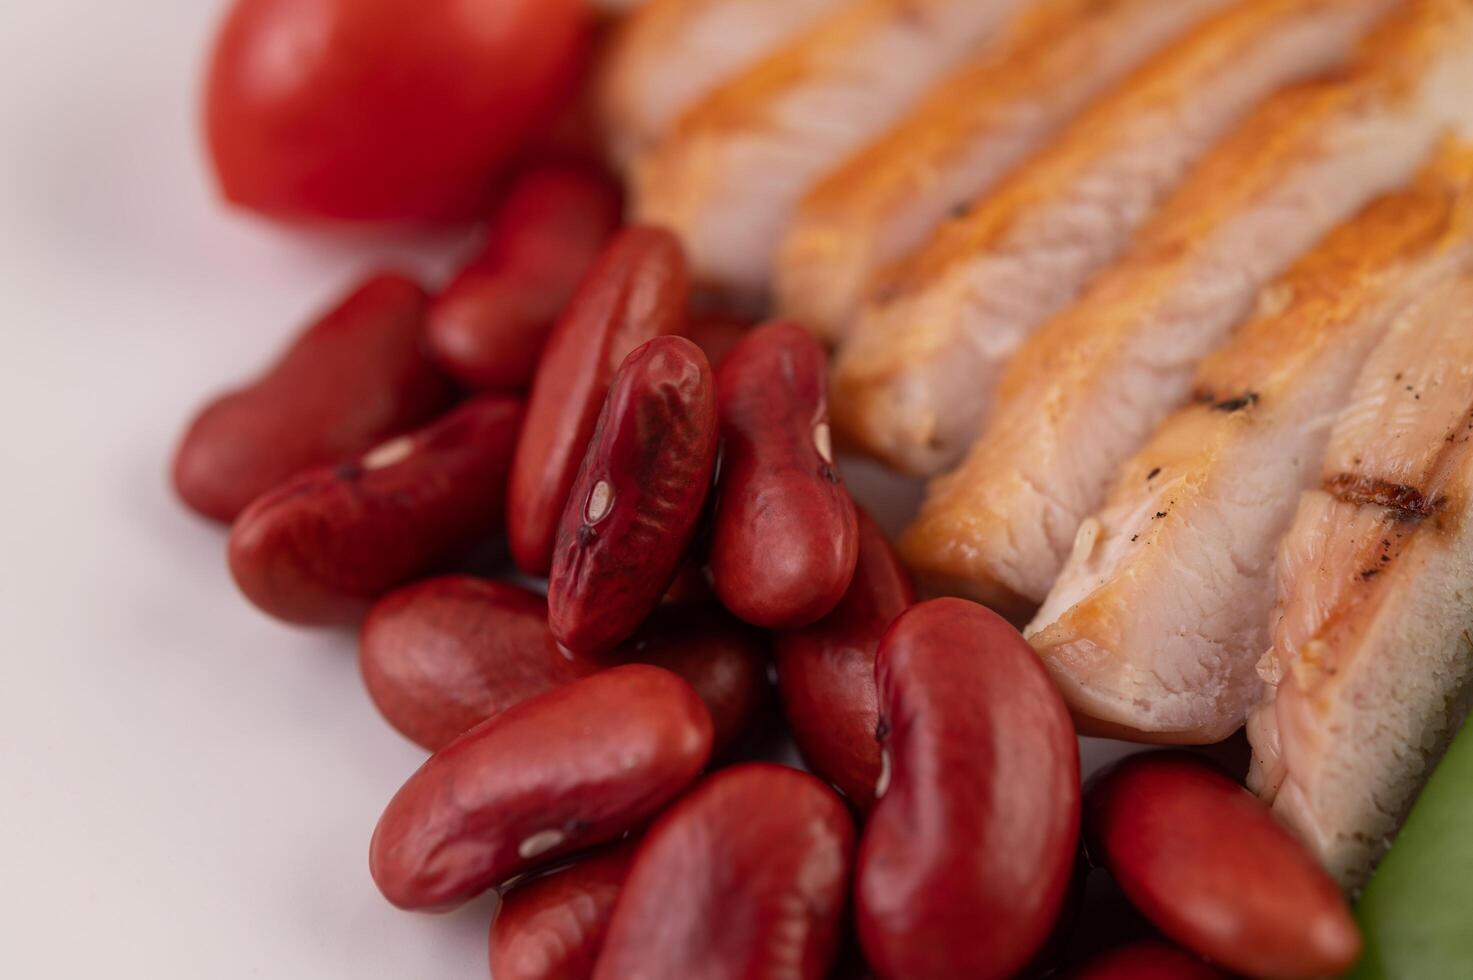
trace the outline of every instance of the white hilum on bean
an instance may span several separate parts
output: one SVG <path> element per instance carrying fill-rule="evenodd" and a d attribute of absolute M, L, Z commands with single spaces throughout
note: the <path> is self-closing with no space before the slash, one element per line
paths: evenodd
<path fill-rule="evenodd" d="M 525 860 L 531 860 L 561 845 L 567 837 L 562 831 L 555 829 L 547 829 L 533 834 L 523 840 L 518 846 L 518 855 Z"/>
<path fill-rule="evenodd" d="M 396 438 L 382 444 L 372 450 L 363 457 L 361 463 L 363 470 L 377 470 L 400 463 L 410 456 L 414 447 L 413 436 L 405 435 Z"/>
<path fill-rule="evenodd" d="M 830 427 L 827 422 L 820 422 L 813 429 L 813 439 L 816 450 L 824 462 L 829 465 L 833 464 L 832 440 Z"/>
<path fill-rule="evenodd" d="M 606 517 L 612 508 L 613 500 L 613 492 L 609 483 L 603 479 L 595 484 L 590 493 L 585 511 L 586 521 L 591 524 L 596 523 Z"/>

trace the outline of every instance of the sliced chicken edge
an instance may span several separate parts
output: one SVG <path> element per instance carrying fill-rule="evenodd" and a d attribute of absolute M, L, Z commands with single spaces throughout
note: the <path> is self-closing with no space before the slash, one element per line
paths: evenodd
<path fill-rule="evenodd" d="M 805 194 L 779 247 L 775 273 L 776 304 L 784 316 L 805 324 L 829 344 L 839 340 L 860 308 L 866 283 L 874 271 L 918 247 L 948 214 L 956 214 L 1059 131 L 1065 123 L 1146 59 L 1231 0 L 1183 0 L 1165 5 L 1156 0 L 1037 0 L 1023 8 L 999 37 L 963 68 L 937 85 L 899 124 L 839 165 Z"/>
<path fill-rule="evenodd" d="M 1252 0 L 1209 19 L 1148 63 L 1068 126 L 1056 141 L 972 204 L 965 215 L 943 223 L 923 246 L 891 269 L 875 273 L 863 311 L 846 336 L 834 369 L 835 423 L 850 443 L 911 474 L 932 475 L 955 466 L 984 424 L 1006 362 L 1039 326 L 1077 300 L 1092 277 L 1120 257 L 1144 222 L 1199 160 L 1262 100 L 1287 84 L 1310 79 L 1348 64 L 1373 26 L 1407 9 L 1416 0 Z"/>
<path fill-rule="evenodd" d="M 1363 646 L 1414 652 L 1416 659 L 1401 676 L 1369 668 L 1351 671 L 1339 685 L 1333 707 L 1322 712 L 1319 728 L 1348 744 L 1333 747 L 1313 778 L 1287 777 L 1272 805 L 1276 813 L 1308 844 L 1331 873 L 1347 888 L 1359 887 L 1384 851 L 1426 777 L 1465 717 L 1473 690 L 1473 629 L 1469 591 L 1442 595 L 1419 584 L 1420 580 L 1435 579 L 1466 582 L 1473 578 L 1473 534 L 1462 520 L 1455 538 L 1418 542 L 1410 549 L 1408 570 L 1381 589 L 1373 610 L 1368 610 Z M 1393 706 L 1400 722 L 1394 735 L 1388 735 L 1388 712 L 1356 711 L 1355 702 Z M 1296 711 L 1292 693 L 1281 706 L 1276 700 L 1272 711 Z M 1249 732 L 1261 732 L 1262 725 L 1256 714 Z M 1325 811 L 1338 808 L 1345 815 L 1333 820 Z M 1254 733 L 1255 750 L 1266 736 Z M 1463 482 L 1462 493 L 1467 494 L 1470 475 Z"/>
<path fill-rule="evenodd" d="M 1320 625 L 1291 647 L 1283 643 L 1283 625 L 1261 668 L 1270 688 L 1248 724 L 1255 757 L 1250 783 L 1348 889 L 1361 885 L 1387 846 L 1426 777 L 1467 714 L 1473 691 L 1473 444 L 1473 377 L 1463 377 L 1463 415 L 1436 435 L 1437 458 L 1411 496 L 1404 485 L 1388 495 L 1369 494 L 1327 465 L 1324 487 L 1305 493 L 1281 554 L 1281 605 L 1304 600 L 1303 589 L 1312 589 Z M 1457 284 L 1462 294 L 1454 308 L 1434 313 L 1441 318 L 1462 316 L 1463 328 L 1473 334 L 1473 273 L 1469 273 Z M 1350 567 L 1323 567 L 1337 549 L 1348 549 L 1356 560 Z M 1393 446 L 1372 439 L 1358 447 L 1368 461 Z M 1431 358 L 1446 357 L 1446 351 L 1428 344 Z"/>
<path fill-rule="evenodd" d="M 625 167 L 659 141 L 684 111 L 725 80 L 817 21 L 819 17 L 849 0 L 648 0 L 617 28 L 599 67 L 596 88 L 599 117 L 612 157 Z"/>
<path fill-rule="evenodd" d="M 902 539 L 902 550 L 920 578 L 983 601 L 1001 601 L 1015 614 L 1043 600 L 1063 565 L 1084 519 L 1101 505 L 1117 468 L 1189 394 L 1192 369 L 1250 310 L 1256 292 L 1335 226 L 1376 196 L 1409 180 L 1447 129 L 1443 122 L 1472 115 L 1473 35 L 1466 17 L 1453 24 L 1431 14 L 1401 29 L 1427 43 L 1426 48 L 1381 37 L 1381 50 L 1402 53 L 1346 80 L 1302 86 L 1274 98 L 1205 161 L 1149 226 L 1131 255 L 1099 278 L 1084 299 L 1037 332 L 1009 367 L 997 412 L 960 469 L 934 482 L 919 517 Z M 1428 4 L 1443 10 L 1464 0 Z"/>
<path fill-rule="evenodd" d="M 1401 310 L 1429 288 L 1473 266 L 1473 148 L 1451 147 L 1407 190 L 1383 198 L 1338 230 L 1260 297 L 1260 314 L 1197 369 L 1194 404 L 1178 410 L 1122 469 L 1106 506 L 1081 526 L 1074 550 L 1028 633 L 1088 730 L 1095 721 L 1140 740 L 1196 743 L 1217 742 L 1239 727 L 1262 691 L 1255 665 L 1268 641 L 1268 620 L 1276 598 L 1273 573 L 1276 545 L 1292 522 L 1300 492 L 1314 485 L 1335 414 L 1344 406 L 1362 363 Z"/>
<path fill-rule="evenodd" d="M 768 292 L 775 252 L 794 206 L 815 179 L 890 125 L 933 84 L 984 42 L 1026 0 L 854 0 L 720 86 L 685 113 L 666 138 L 632 167 L 633 207 L 640 221 L 669 226 L 685 243 L 695 279 L 706 288 L 746 301 Z"/>

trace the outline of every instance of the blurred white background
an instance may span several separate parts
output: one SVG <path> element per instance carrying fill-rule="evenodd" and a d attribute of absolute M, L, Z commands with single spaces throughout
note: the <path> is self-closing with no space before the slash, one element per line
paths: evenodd
<path fill-rule="evenodd" d="M 221 0 L 8 0 L 0 5 L 0 427 L 6 446 L 0 484 L 0 978 L 484 978 L 487 903 L 441 918 L 398 913 L 377 897 L 366 869 L 366 845 L 378 812 L 422 755 L 378 720 L 360 689 L 351 637 L 290 631 L 254 613 L 233 593 L 222 559 L 223 534 L 177 507 L 166 489 L 166 460 L 186 416 L 209 392 L 255 371 L 305 318 L 377 259 L 413 253 L 409 267 L 432 273 L 446 243 L 394 248 L 304 238 L 228 213 L 214 203 L 196 140 L 198 80 Z"/>

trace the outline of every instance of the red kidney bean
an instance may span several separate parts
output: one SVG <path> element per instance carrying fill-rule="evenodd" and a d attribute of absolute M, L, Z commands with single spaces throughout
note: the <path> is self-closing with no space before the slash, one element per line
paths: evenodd
<path fill-rule="evenodd" d="M 622 662 L 646 663 L 668 669 L 684 678 L 694 687 L 711 713 L 714 727 L 713 758 L 729 758 L 732 753 L 750 743 L 771 716 L 773 698 L 767 670 L 768 646 L 765 635 L 728 615 L 723 609 L 709 604 L 658 611 L 614 656 Z"/>
<path fill-rule="evenodd" d="M 503 896 L 490 932 L 490 966 L 494 980 L 589 980 L 607 932 L 609 918 L 630 866 L 637 841 L 631 840 L 580 859 L 564 869 L 515 885 Z"/>
<path fill-rule="evenodd" d="M 771 692 L 767 674 L 767 647 L 763 635 L 714 606 L 667 609 L 655 614 L 634 637 L 607 658 L 568 658 L 557 647 L 546 624 L 546 604 L 541 597 L 512 585 L 457 575 L 432 579 L 394 591 L 374 605 L 364 623 L 360 643 L 360 664 L 367 688 L 384 717 L 405 735 L 433 752 L 476 725 L 546 691 L 620 663 L 647 663 L 670 670 L 690 683 L 713 716 L 713 756 L 724 757 L 750 740 L 769 716 Z"/>
<path fill-rule="evenodd" d="M 688 330 L 688 337 L 703 350 L 713 368 L 718 366 L 751 329 L 753 325 L 743 320 L 718 314 L 711 314 L 691 319 Z"/>
<path fill-rule="evenodd" d="M 356 622 L 374 598 L 426 571 L 501 525 L 507 472 L 521 417 L 521 403 L 506 396 L 486 395 L 469 402 L 425 429 L 397 437 L 346 463 L 306 472 L 257 500 L 238 519 L 229 538 L 229 564 L 237 585 L 254 604 L 273 616 L 303 625 Z"/>
<path fill-rule="evenodd" d="M 638 850 L 613 914 L 603 950 L 593 975 L 598 980 L 776 977 L 817 980 L 826 976 L 838 949 L 855 834 L 852 818 L 839 797 L 813 776 L 775 764 L 755 763 L 723 769 L 699 784 L 655 823 Z"/>
<path fill-rule="evenodd" d="M 1033 650 L 1005 620 L 979 605 L 959 599 L 938 599 L 911 607 L 898 617 L 881 642 L 876 667 L 880 698 L 882 745 L 890 762 L 860 847 L 855 909 L 862 946 L 875 972 L 888 980 L 1008 977 L 1026 965 L 1048 938 L 1069 889 L 1077 851 L 1080 805 L 1078 745 L 1068 711 Z"/>
<path fill-rule="evenodd" d="M 1224 975 L 1199 959 L 1179 949 L 1161 942 L 1147 940 L 1130 944 L 1099 954 L 1068 975 L 1071 980 L 1226 980 Z"/>
<path fill-rule="evenodd" d="M 422 327 L 427 299 L 421 287 L 402 276 L 381 273 L 363 282 L 343 302 L 308 328 L 267 372 L 247 386 L 210 402 L 195 418 L 178 446 L 172 468 L 173 486 L 186 504 L 203 515 L 223 522 L 233 521 L 250 502 L 303 470 L 338 461 L 430 419 L 447 405 L 453 393 L 449 380 L 437 371 L 423 349 Z"/>
<path fill-rule="evenodd" d="M 1168 937 L 1233 971 L 1264 977 L 1336 976 L 1354 964 L 1362 947 L 1359 933 L 1338 887 L 1259 800 L 1210 764 L 1184 753 L 1168 752 L 1130 757 L 1094 779 L 1085 796 L 1085 828 L 1092 858 L 1105 864 L 1131 902 Z"/>
<path fill-rule="evenodd" d="M 566 506 L 558 533 L 548 590 L 549 620 L 554 636 L 568 650 L 581 655 L 605 653 L 630 636 L 658 604 L 680 566 L 696 530 L 714 470 L 718 439 L 715 396 L 710 368 L 698 347 L 682 337 L 661 337 L 647 343 L 629 355 L 616 376 Z"/>
<path fill-rule="evenodd" d="M 479 388 L 522 389 L 529 385 L 552 326 L 619 223 L 621 206 L 619 189 L 608 177 L 589 167 L 553 164 L 529 171 L 514 185 L 491 222 L 483 250 L 455 278 L 430 308 L 427 333 L 430 348 L 444 368 L 466 384 Z"/>
<path fill-rule="evenodd" d="M 810 626 L 777 634 L 775 645 L 779 687 L 790 730 L 805 761 L 819 775 L 838 787 L 864 813 L 874 805 L 874 790 L 880 774 L 880 749 L 875 734 L 879 716 L 874 665 L 880 639 L 895 617 L 915 601 L 913 587 L 888 538 L 867 514 L 858 509 L 858 560 L 854 577 L 840 604 L 824 618 Z"/>
<path fill-rule="evenodd" d="M 517 875 L 584 848 L 611 841 L 656 814 L 700 773 L 711 753 L 711 717 L 690 685 L 668 671 L 643 664 L 615 667 L 549 691 L 474 728 L 430 757 L 396 794 L 379 821 L 370 848 L 370 870 L 381 891 L 394 905 L 409 909 L 449 908 Z"/>
<path fill-rule="evenodd" d="M 541 596 L 509 584 L 458 575 L 435 578 L 388 594 L 371 608 L 360 635 L 360 666 L 367 689 L 383 716 L 401 733 L 433 752 L 479 723 L 552 688 L 576 679 L 580 673 L 557 649 L 546 623 L 546 602 Z"/>
<path fill-rule="evenodd" d="M 679 243 L 668 231 L 647 227 L 631 227 L 617 236 L 601 255 L 550 334 L 532 384 L 527 419 L 514 462 L 508 500 L 509 545 L 517 565 L 530 574 L 545 575 L 550 567 L 558 524 L 615 371 L 631 351 L 652 338 L 681 331 L 688 288 L 685 261 Z"/>
<path fill-rule="evenodd" d="M 833 609 L 849 586 L 857 559 L 857 532 L 854 506 L 834 468 L 826 396 L 826 354 L 807 330 L 789 323 L 772 323 L 750 333 L 727 356 L 716 376 L 724 449 L 710 560 L 713 588 L 729 610 L 745 620 L 769 628 L 792 628 L 812 623 Z"/>

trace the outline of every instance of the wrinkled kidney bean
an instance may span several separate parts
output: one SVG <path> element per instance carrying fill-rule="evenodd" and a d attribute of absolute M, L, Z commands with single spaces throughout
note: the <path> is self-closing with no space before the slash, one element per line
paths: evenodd
<path fill-rule="evenodd" d="M 914 602 L 913 587 L 888 538 L 867 514 L 858 509 L 858 559 L 853 580 L 838 606 L 819 622 L 797 630 L 778 633 L 775 643 L 779 688 L 789 728 L 805 761 L 815 772 L 839 788 L 864 813 L 873 806 L 875 786 L 880 774 L 880 749 L 875 734 L 879 716 L 874 665 L 879 641 L 894 618 Z"/>
<path fill-rule="evenodd" d="M 1108 868 L 1129 900 L 1168 937 L 1233 971 L 1264 977 L 1336 976 L 1354 963 L 1361 949 L 1360 936 L 1338 887 L 1258 799 L 1210 764 L 1186 753 L 1168 752 L 1129 757 L 1094 779 L 1085 796 L 1085 827 L 1091 856 Z"/>
<path fill-rule="evenodd" d="M 881 713 L 880 731 L 889 769 L 861 842 L 856 885 L 856 914 L 862 946 L 873 969 L 888 980 L 1009 977 L 1027 964 L 1048 938 L 1069 889 L 1077 851 L 1080 805 L 1078 745 L 1068 711 L 1033 650 L 1005 620 L 981 606 L 959 599 L 939 599 L 911 607 L 897 618 L 881 642 L 876 667 Z"/>
<path fill-rule="evenodd" d="M 337 466 L 308 471 L 255 501 L 236 521 L 229 540 L 229 565 L 237 585 L 254 604 L 273 616 L 303 625 L 354 622 L 374 598 L 421 574 L 501 525 L 507 472 L 521 417 L 521 403 L 506 396 L 488 395 L 473 400 L 423 430 L 395 438 Z"/>
<path fill-rule="evenodd" d="M 584 848 L 611 841 L 656 814 L 700 773 L 710 756 L 712 735 L 710 715 L 690 685 L 669 671 L 643 664 L 615 667 L 549 691 L 477 726 L 431 756 L 394 796 L 377 825 L 370 848 L 370 870 L 382 893 L 395 905 L 409 909 L 444 909 L 527 871 Z"/>
<path fill-rule="evenodd" d="M 769 628 L 794 628 L 812 623 L 833 609 L 848 588 L 858 556 L 855 508 L 834 467 L 826 395 L 826 355 L 807 330 L 789 323 L 772 323 L 749 333 L 727 356 L 716 376 L 724 448 L 710 559 L 713 588 L 727 608 L 746 621 Z"/>
<path fill-rule="evenodd" d="M 477 388 L 523 389 L 530 383 L 550 329 L 619 223 L 621 206 L 619 188 L 606 176 L 589 167 L 554 164 L 531 170 L 516 182 L 491 222 L 483 250 L 461 271 L 431 306 L 426 330 L 431 349 L 442 367 L 467 384 Z"/>
<path fill-rule="evenodd" d="M 684 558 L 702 512 L 715 464 L 718 436 L 713 378 L 705 357 L 693 343 L 680 337 L 659 337 L 630 354 L 616 376 L 561 519 L 548 588 L 549 622 L 558 642 L 577 655 L 605 653 L 630 636 L 658 604 Z"/>
<path fill-rule="evenodd" d="M 717 367 L 750 330 L 752 325 L 744 320 L 718 314 L 708 314 L 691 319 L 687 332 L 690 339 L 702 349 L 713 368 Z"/>
<path fill-rule="evenodd" d="M 1226 980 L 1224 975 L 1199 959 L 1175 947 L 1156 941 L 1144 940 L 1098 954 L 1076 970 L 1068 974 L 1069 980 Z"/>
<path fill-rule="evenodd" d="M 593 975 L 598 980 L 688 980 L 699 977 L 775 977 L 821 980 L 833 964 L 839 941 L 855 834 L 852 818 L 839 797 L 812 775 L 766 762 L 721 769 L 687 794 L 652 826 L 638 850 L 613 913 L 605 943 Z"/>
<path fill-rule="evenodd" d="M 610 915 L 627 874 L 638 840 L 630 840 L 576 860 L 573 864 L 547 875 L 517 883 L 503 896 L 490 932 L 490 971 L 495 980 L 588 980 L 604 942 Z"/>
<path fill-rule="evenodd" d="M 448 404 L 453 392 L 449 381 L 434 367 L 424 350 L 422 331 L 427 297 L 417 284 L 397 274 L 379 274 L 363 282 L 342 303 L 308 328 L 268 372 L 247 386 L 210 402 L 193 420 L 176 451 L 171 473 L 176 491 L 188 506 L 209 518 L 231 522 L 250 502 L 303 470 L 338 461 L 432 418 Z"/>
<path fill-rule="evenodd" d="M 773 697 L 767 670 L 769 645 L 764 634 L 730 616 L 714 604 L 660 610 L 635 635 L 612 655 L 620 661 L 646 663 L 670 670 L 691 683 L 711 713 L 714 727 L 713 758 L 726 758 L 750 742 L 772 715 Z"/>
<path fill-rule="evenodd" d="M 550 334 L 531 386 L 526 424 L 515 456 L 508 498 L 509 545 L 517 565 L 530 574 L 547 574 L 560 518 L 614 374 L 627 355 L 647 340 L 682 330 L 688 285 L 685 261 L 679 243 L 669 232 L 649 227 L 632 227 L 619 234 L 600 256 Z"/>
<path fill-rule="evenodd" d="M 366 616 L 360 638 L 360 666 L 366 687 L 383 716 L 401 733 L 433 752 L 467 730 L 513 706 L 579 677 L 577 669 L 558 651 L 546 623 L 546 602 L 541 596 L 513 585 L 458 575 L 437 578 L 407 586 L 380 599 Z"/>

